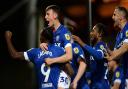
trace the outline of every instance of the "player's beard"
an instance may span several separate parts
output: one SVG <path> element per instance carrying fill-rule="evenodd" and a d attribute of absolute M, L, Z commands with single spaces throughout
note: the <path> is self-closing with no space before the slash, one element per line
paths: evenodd
<path fill-rule="evenodd" d="M 119 22 L 115 21 L 114 23 L 114 27 L 115 31 L 118 31 L 116 32 L 120 31 L 120 26 Z"/>
<path fill-rule="evenodd" d="M 91 37 L 90 40 L 92 46 L 94 46 L 96 44 L 97 40 L 97 38 L 93 37 Z"/>
<path fill-rule="evenodd" d="M 118 27 L 119 23 L 115 21 L 114 22 L 114 27 Z"/>

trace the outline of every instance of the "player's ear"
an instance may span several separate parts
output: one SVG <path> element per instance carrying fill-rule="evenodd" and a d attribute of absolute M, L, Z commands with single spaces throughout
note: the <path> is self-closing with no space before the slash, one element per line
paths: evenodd
<path fill-rule="evenodd" d="M 102 37 L 102 33 L 99 33 L 98 36 L 101 37 Z"/>
<path fill-rule="evenodd" d="M 54 18 L 58 18 L 58 17 L 57 13 L 54 13 Z"/>

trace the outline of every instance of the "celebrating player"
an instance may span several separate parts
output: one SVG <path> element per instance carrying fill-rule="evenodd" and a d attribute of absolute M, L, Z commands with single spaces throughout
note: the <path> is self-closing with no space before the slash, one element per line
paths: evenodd
<path fill-rule="evenodd" d="M 95 25 L 90 33 L 91 41 L 91 42 L 93 46 L 93 47 L 90 46 L 86 44 L 78 37 L 74 35 L 73 37 L 75 41 L 77 41 L 85 50 L 89 52 L 91 56 L 90 57 L 90 66 L 91 86 L 90 84 L 91 89 L 109 89 L 109 87 L 106 75 L 107 71 L 107 61 L 108 60 L 104 59 L 104 52 L 106 52 L 106 48 L 107 48 L 105 43 L 101 40 L 104 38 L 105 28 L 105 26 L 101 23 L 99 23 Z"/>
<path fill-rule="evenodd" d="M 45 62 L 46 60 L 46 58 L 52 58 L 64 55 L 65 52 L 64 51 L 62 48 L 55 46 L 54 47 L 53 40 L 53 33 L 51 29 L 49 28 L 45 28 L 47 29 L 44 29 L 41 33 L 40 41 L 42 42 L 46 42 L 48 46 L 48 50 L 46 51 L 42 51 L 41 48 L 33 48 L 27 51 L 23 52 L 17 52 L 13 45 L 11 41 L 12 33 L 10 31 L 6 31 L 5 36 L 7 43 L 8 49 L 11 56 L 15 59 L 30 61 L 34 63 L 37 75 L 39 89 L 65 89 L 65 87 L 69 86 L 70 82 L 68 82 L 69 80 L 67 79 L 69 79 L 65 73 L 60 69 L 60 65 L 56 64 L 50 65 L 52 66 L 47 66 Z M 61 80 L 61 83 L 59 82 L 60 74 L 63 80 L 64 79 L 66 80 L 64 81 Z M 62 77 L 61 73 L 63 73 L 63 75 Z M 60 85 L 65 85 L 64 87 Z"/>
<path fill-rule="evenodd" d="M 120 29 L 120 30 L 116 38 L 116 42 L 115 44 L 114 51 L 111 52 L 111 56 L 107 59 L 110 60 L 121 60 L 121 64 L 123 68 L 125 77 L 126 79 L 126 89 L 128 89 L 128 59 L 127 61 L 128 57 L 128 21 L 127 23 L 128 15 L 128 10 L 127 12 L 126 8 L 122 7 L 118 6 L 120 7 L 116 7 L 113 14 L 112 18 L 114 21 L 115 22 L 114 25 L 119 27 Z"/>
<path fill-rule="evenodd" d="M 53 58 L 57 60 L 53 60 L 52 58 L 47 59 L 46 62 L 49 66 L 50 65 L 54 63 L 66 63 L 66 68 L 64 68 L 66 72 L 70 75 L 73 75 L 73 70 L 70 64 L 66 62 L 70 62 L 68 61 L 72 60 L 72 47 L 70 42 L 71 38 L 70 32 L 69 32 L 65 26 L 60 23 L 60 14 L 61 12 L 59 7 L 55 5 L 51 5 L 46 8 L 46 13 L 45 18 L 48 23 L 49 28 L 50 27 L 53 27 L 53 31 L 54 35 L 53 41 L 55 45 L 61 47 L 65 49 L 65 55 L 64 55 L 60 57 L 55 58 Z M 43 42 L 40 46 L 43 50 L 47 50 L 47 45 L 44 43 Z"/>

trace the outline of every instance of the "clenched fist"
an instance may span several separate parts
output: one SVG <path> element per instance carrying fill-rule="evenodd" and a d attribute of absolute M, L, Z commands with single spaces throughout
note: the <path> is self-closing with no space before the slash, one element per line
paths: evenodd
<path fill-rule="evenodd" d="M 12 35 L 12 32 L 10 31 L 6 31 L 5 34 L 5 38 L 8 39 L 6 38 L 11 39 Z"/>

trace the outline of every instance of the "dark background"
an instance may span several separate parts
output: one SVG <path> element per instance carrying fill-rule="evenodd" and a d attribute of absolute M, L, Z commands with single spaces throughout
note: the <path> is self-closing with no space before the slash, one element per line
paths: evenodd
<path fill-rule="evenodd" d="M 27 63 L 29 62 L 23 61 L 13 60 L 9 55 L 7 48 L 6 43 L 4 36 L 5 31 L 8 30 L 12 31 L 13 34 L 12 41 L 15 47 L 18 51 L 24 51 L 30 48 L 28 45 L 27 36 L 29 34 L 28 27 L 29 21 L 28 10 L 28 6 L 31 0 L 4 0 L 0 1 L 0 89 L 36 89 L 36 81 L 34 69 L 32 63 Z M 44 10 L 47 5 L 53 4 L 57 4 L 58 5 L 62 8 L 64 17 L 68 17 L 69 18 L 74 22 L 77 24 L 74 27 L 74 33 L 82 38 L 85 42 L 89 44 L 89 32 L 92 27 L 91 26 L 95 25 L 98 22 L 104 23 L 107 27 L 107 31 L 106 40 L 111 49 L 112 47 L 113 49 L 114 39 L 117 32 L 112 30 L 114 30 L 113 26 L 113 22 L 111 18 L 115 6 L 120 5 L 127 7 L 128 7 L 128 1 L 126 0 L 91 0 L 92 9 L 92 24 L 90 27 L 89 21 L 89 1 L 87 0 L 37 0 L 36 8 L 37 8 L 35 13 L 33 13 L 36 17 L 36 25 L 38 30 L 36 31 L 39 31 L 39 16 L 42 16 L 42 21 L 45 15 Z M 35 41 L 36 43 L 34 47 L 38 47 L 38 38 L 37 36 Z"/>

